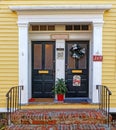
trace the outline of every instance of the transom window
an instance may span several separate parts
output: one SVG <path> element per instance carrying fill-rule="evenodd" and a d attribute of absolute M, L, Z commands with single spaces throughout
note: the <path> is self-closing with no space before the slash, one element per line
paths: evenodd
<path fill-rule="evenodd" d="M 87 31 L 91 30 L 91 25 L 89 24 L 81 24 L 83 25 L 78 24 L 76 25 L 30 25 L 30 31 Z"/>
<path fill-rule="evenodd" d="M 77 31 L 81 30 L 85 31 L 83 30 L 90 30 L 90 25 L 65 25 L 65 30 L 68 31 L 76 31 L 77 29 Z"/>

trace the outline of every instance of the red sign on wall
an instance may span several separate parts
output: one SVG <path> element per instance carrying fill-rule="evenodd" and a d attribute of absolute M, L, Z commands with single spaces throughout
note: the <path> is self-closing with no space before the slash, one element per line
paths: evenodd
<path fill-rule="evenodd" d="M 94 55 L 93 57 L 93 61 L 101 61 L 102 63 L 103 59 L 103 56 L 99 55 Z"/>

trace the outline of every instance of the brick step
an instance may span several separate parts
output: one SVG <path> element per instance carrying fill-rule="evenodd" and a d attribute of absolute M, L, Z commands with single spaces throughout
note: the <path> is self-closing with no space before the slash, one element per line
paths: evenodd
<path fill-rule="evenodd" d="M 60 124 L 56 125 L 14 125 L 6 127 L 5 130 L 111 130 L 111 129 L 104 125 L 98 124 Z"/>
<path fill-rule="evenodd" d="M 39 110 L 35 109 L 37 110 L 19 110 L 14 113 L 12 113 L 12 119 L 11 119 L 13 124 L 22 124 L 39 125 L 50 125 L 67 124 L 105 124 L 107 123 L 107 119 L 103 112 L 97 109 L 74 109 L 66 110 L 68 109 L 49 110 L 51 109 L 45 110 Z M 111 122 L 111 117 L 110 120 Z"/>

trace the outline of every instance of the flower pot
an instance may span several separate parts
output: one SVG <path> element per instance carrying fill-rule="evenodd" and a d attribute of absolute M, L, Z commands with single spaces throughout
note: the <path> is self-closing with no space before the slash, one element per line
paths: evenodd
<path fill-rule="evenodd" d="M 64 94 L 57 94 L 57 100 L 59 101 L 63 101 L 64 99 Z"/>

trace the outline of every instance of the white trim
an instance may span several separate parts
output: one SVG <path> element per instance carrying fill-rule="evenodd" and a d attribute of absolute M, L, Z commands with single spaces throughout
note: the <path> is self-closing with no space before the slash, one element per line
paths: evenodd
<path fill-rule="evenodd" d="M 13 11 L 18 11 L 16 12 L 23 11 L 28 11 L 43 10 L 108 10 L 112 8 L 112 5 L 110 4 L 105 4 L 103 5 L 49 5 L 43 6 L 45 5 L 37 6 L 10 6 L 9 8 Z"/>
<path fill-rule="evenodd" d="M 88 23 L 93 24 L 93 34 L 88 35 L 88 37 L 91 43 L 90 42 L 91 48 L 90 53 L 90 66 L 89 70 L 91 71 L 90 74 L 90 80 L 93 81 L 88 88 L 92 89 L 89 96 L 92 98 L 92 103 L 97 103 L 98 101 L 96 85 L 101 84 L 102 78 L 102 63 L 100 62 L 96 62 L 98 63 L 93 62 L 92 57 L 95 53 L 96 55 L 97 50 L 99 50 L 99 54 L 102 54 L 102 25 L 104 21 L 103 20 L 103 12 L 109 9 L 113 6 L 111 5 L 57 5 L 51 6 L 47 5 L 49 6 L 10 6 L 11 11 L 17 11 L 18 15 L 19 35 L 19 84 L 25 85 L 24 86 L 22 103 L 28 103 L 29 93 L 29 88 L 31 88 L 29 82 L 30 78 L 28 76 L 28 72 L 30 67 L 29 64 L 29 55 L 28 53 L 29 49 L 28 49 L 30 46 L 28 41 L 33 39 L 34 38 L 32 36 L 30 40 L 28 37 L 28 26 L 26 25 L 33 24 L 37 24 L 35 23 L 42 24 L 54 24 L 83 23 Z M 73 35 L 69 38 L 73 38 L 77 35 Z M 99 70 L 99 74 L 96 74 L 97 70 Z M 73 11 L 70 14 L 69 11 Z M 49 35 L 47 38 L 50 39 Z"/>
<path fill-rule="evenodd" d="M 22 92 L 22 97 L 21 101 L 22 100 L 21 102 L 24 104 L 28 102 L 28 82 L 29 84 L 28 80 L 29 82 L 28 74 L 29 70 L 28 72 L 28 66 L 29 68 L 28 63 L 28 26 L 29 24 L 27 23 L 23 23 L 25 24 L 18 24 L 19 30 L 19 85 L 24 85 L 24 90 Z"/>
<path fill-rule="evenodd" d="M 116 108 L 110 108 L 110 112 L 115 113 L 116 113 Z"/>
<path fill-rule="evenodd" d="M 57 40 L 56 38 L 56 51 L 55 50 L 56 54 L 55 56 L 56 56 L 55 60 L 56 58 L 56 65 L 55 63 L 56 68 L 55 69 L 56 74 L 55 77 L 56 75 L 55 79 L 57 80 L 57 78 L 61 78 L 65 79 L 65 44 L 65 39 L 61 40 Z M 60 48 L 64 49 L 62 52 L 63 52 L 63 58 L 59 58 L 61 59 L 57 58 L 57 54 L 58 50 L 57 49 L 62 49 Z M 62 65 L 62 66 L 61 67 L 61 65 Z"/>
<path fill-rule="evenodd" d="M 0 112 L 7 112 L 7 108 L 0 108 Z"/>
<path fill-rule="evenodd" d="M 92 61 L 93 67 L 92 65 L 93 69 L 92 76 L 93 74 L 92 79 L 91 83 L 92 81 L 92 87 L 93 85 L 92 90 L 93 90 L 92 93 L 92 102 L 97 103 L 98 101 L 98 90 L 96 89 L 96 85 L 101 85 L 102 83 L 102 62 L 96 62 Z M 93 42 L 93 55 L 102 55 L 102 27 L 103 23 L 93 23 L 93 40 L 92 38 Z"/>

